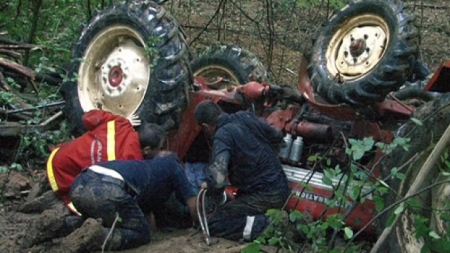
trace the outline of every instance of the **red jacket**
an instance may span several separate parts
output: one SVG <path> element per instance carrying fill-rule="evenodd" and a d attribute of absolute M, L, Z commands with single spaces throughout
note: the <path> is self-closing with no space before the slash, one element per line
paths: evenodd
<path fill-rule="evenodd" d="M 140 146 L 138 134 L 134 130 L 131 124 L 126 118 L 101 110 L 92 110 L 85 114 L 82 120 L 88 132 L 73 140 L 61 144 L 53 150 L 47 162 L 47 177 L 52 189 L 59 198 L 73 211 L 77 213 L 71 203 L 69 196 L 69 191 L 72 183 L 77 175 L 85 168 L 93 164 L 107 161 L 123 159 L 143 159 Z"/>

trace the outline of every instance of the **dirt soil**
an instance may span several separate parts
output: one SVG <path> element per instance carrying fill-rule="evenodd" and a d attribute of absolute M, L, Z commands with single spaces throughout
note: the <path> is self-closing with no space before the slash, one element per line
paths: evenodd
<path fill-rule="evenodd" d="M 242 17 L 236 18 L 235 11 L 231 8 L 222 10 L 224 20 L 231 19 L 224 23 L 222 34 L 217 32 L 218 22 L 212 22 L 215 26 L 202 30 L 219 5 L 219 1 L 193 1 L 191 5 L 186 7 L 188 1 L 176 0 L 166 3 L 166 7 L 174 14 L 185 29 L 191 43 L 200 33 L 204 34 L 192 43 L 192 48 L 201 48 L 212 40 L 242 45 L 258 55 L 263 62 L 271 68 L 274 79 L 287 83 L 296 82 L 298 77 L 296 73 L 298 60 L 303 51 L 307 50 L 314 29 L 294 30 L 287 34 L 287 39 L 283 45 L 276 44 L 272 54 L 267 54 L 267 44 L 259 42 L 255 33 L 256 29 L 250 21 L 242 21 Z M 42 167 L 27 168 L 22 172 L 0 173 L 0 194 L 2 198 L 0 204 L 0 252 L 66 252 L 60 247 L 61 239 L 57 236 L 48 241 L 30 249 L 21 249 L 20 245 L 26 238 L 25 236 L 31 225 L 41 214 L 30 210 L 24 210 L 23 203 L 32 201 L 38 193 L 33 188 L 43 176 L 45 168 L 43 163 Z M 422 1 L 410 0 L 406 2 L 417 16 L 422 34 L 421 49 L 422 59 L 431 71 L 435 70 L 444 59 L 450 59 L 450 2 L 446 0 L 436 0 Z M 162 252 L 175 253 L 208 252 L 240 252 L 246 245 L 222 239 L 210 246 L 206 246 L 201 230 L 185 229 L 169 233 L 159 231 L 154 234 L 150 244 L 121 252 Z M 288 18 L 290 19 L 298 18 L 305 14 L 313 15 L 309 13 L 296 13 Z M 265 252 L 277 252 L 276 247 L 264 247 Z M 299 28 L 304 20 L 299 19 L 297 24 Z M 232 23 L 233 20 L 240 20 L 238 24 Z M 276 25 L 283 27 L 280 23 Z"/>

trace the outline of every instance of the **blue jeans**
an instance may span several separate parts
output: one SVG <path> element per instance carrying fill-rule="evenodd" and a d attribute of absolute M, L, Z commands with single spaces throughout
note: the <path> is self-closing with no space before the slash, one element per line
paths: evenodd
<path fill-rule="evenodd" d="M 116 214 L 122 219 L 115 224 L 115 230 L 119 231 L 121 239 L 121 243 L 120 247 L 111 250 L 117 250 L 133 248 L 150 242 L 150 226 L 144 214 L 137 203 L 135 194 L 128 189 L 124 181 L 107 176 L 99 174 L 87 169 L 76 178 L 71 187 L 70 194 L 73 204 L 82 215 L 84 217 L 101 218 L 104 227 L 111 228 L 116 218 Z"/>

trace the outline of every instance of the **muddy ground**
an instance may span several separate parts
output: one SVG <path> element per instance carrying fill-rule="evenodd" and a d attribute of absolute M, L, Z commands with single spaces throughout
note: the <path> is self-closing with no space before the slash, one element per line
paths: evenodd
<path fill-rule="evenodd" d="M 254 24 L 241 17 L 236 18 L 236 10 L 231 7 L 222 9 L 224 23 L 222 33 L 218 33 L 219 22 L 215 22 L 207 29 L 202 29 L 219 6 L 219 1 L 175 1 L 166 2 L 167 8 L 176 16 L 185 29 L 193 48 L 202 48 L 213 40 L 242 45 L 258 55 L 265 65 L 271 68 L 272 77 L 280 82 L 289 83 L 296 82 L 297 77 L 298 60 L 302 52 L 308 49 L 312 34 L 317 27 L 306 23 L 307 19 L 302 17 L 312 17 L 314 10 L 309 10 L 284 18 L 293 20 L 296 26 L 285 26 L 278 24 L 278 28 L 293 27 L 286 37 L 283 45 L 275 44 L 272 54 L 268 54 L 266 41 L 259 41 L 260 37 L 256 36 Z M 33 200 L 32 188 L 44 174 L 44 162 L 41 166 L 31 167 L 26 166 L 22 172 L 0 173 L 0 252 L 65 252 L 59 246 L 62 238 L 55 237 L 45 243 L 31 249 L 21 249 L 20 245 L 31 224 L 41 213 L 26 213 L 18 211 L 24 202 Z M 405 1 L 418 18 L 418 24 L 421 30 L 421 58 L 431 71 L 435 70 L 444 59 L 450 59 L 450 2 L 446 0 L 434 0 L 422 1 L 410 0 Z M 175 231 L 170 233 L 158 231 L 153 236 L 153 240 L 150 244 L 131 250 L 122 252 L 157 252 L 180 253 L 203 252 L 240 252 L 246 245 L 221 239 L 211 246 L 206 246 L 201 231 L 189 229 Z M 278 252 L 276 247 L 268 247 L 263 249 L 268 252 Z M 299 29 L 303 23 L 307 29 Z M 260 1 L 256 1 L 255 7 L 260 5 Z M 199 39 L 193 40 L 201 33 Z M 250 6 L 239 6 L 244 9 Z M 187 6 L 188 2 L 192 4 Z"/>
<path fill-rule="evenodd" d="M 35 202 L 36 198 L 29 198 L 28 194 L 35 195 L 34 189 L 44 174 L 40 173 L 29 175 L 13 171 L 9 175 L 6 173 L 0 175 L 0 182 L 7 182 L 4 188 L 3 195 L 5 198 L 0 205 L 0 252 L 5 253 L 21 252 L 40 253 L 52 252 L 57 253 L 70 252 L 62 244 L 63 237 L 56 236 L 36 245 L 29 247 L 23 247 L 30 236 L 34 234 L 32 230 L 36 229 L 36 224 L 33 222 L 39 221 L 37 227 L 44 226 L 49 229 L 42 232 L 52 234 L 51 230 L 57 226 L 56 222 L 52 220 L 53 216 L 68 212 L 60 203 L 49 202 L 47 207 L 43 206 L 41 202 Z M 247 244 L 221 239 L 213 238 L 213 243 L 209 246 L 206 245 L 204 237 L 201 230 L 195 227 L 185 229 L 181 229 L 170 231 L 157 231 L 153 233 L 151 243 L 134 249 L 120 251 L 125 253 L 154 252 L 185 253 L 207 252 L 230 253 L 240 252 Z M 69 245 L 76 245 L 85 243 L 84 238 L 89 238 L 89 232 L 82 238 L 77 238 L 69 243 Z M 267 252 L 276 252 L 278 248 L 265 246 L 264 249 Z M 37 211 L 41 208 L 47 208 L 51 206 L 50 211 Z"/>

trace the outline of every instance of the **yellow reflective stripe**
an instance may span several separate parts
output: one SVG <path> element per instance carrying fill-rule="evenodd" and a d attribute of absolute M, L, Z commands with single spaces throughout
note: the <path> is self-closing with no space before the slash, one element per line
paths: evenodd
<path fill-rule="evenodd" d="M 107 122 L 107 155 L 108 161 L 114 160 L 116 159 L 115 150 L 115 122 L 114 120 Z"/>
<path fill-rule="evenodd" d="M 67 207 L 73 212 L 77 215 L 80 216 L 82 216 L 81 213 L 79 213 L 75 207 L 72 202 L 71 202 L 67 204 Z"/>
<path fill-rule="evenodd" d="M 60 148 L 55 148 L 51 153 L 47 162 L 47 174 L 51 188 L 55 193 L 59 188 L 56 181 L 54 174 L 54 170 L 52 165 L 54 156 L 59 149 Z"/>

